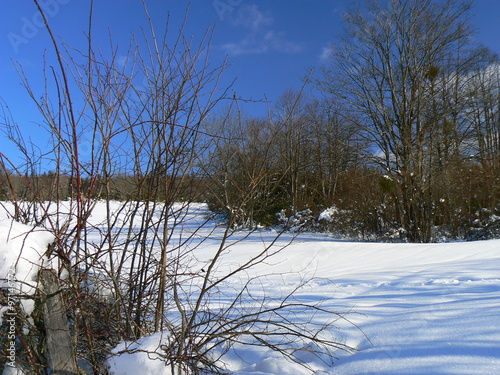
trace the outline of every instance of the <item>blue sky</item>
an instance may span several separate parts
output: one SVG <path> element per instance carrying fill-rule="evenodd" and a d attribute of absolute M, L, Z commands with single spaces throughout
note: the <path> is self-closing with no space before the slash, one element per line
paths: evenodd
<path fill-rule="evenodd" d="M 238 96 L 245 98 L 276 100 L 288 87 L 301 87 L 301 80 L 309 67 L 319 67 L 324 63 L 328 48 L 342 29 L 341 15 L 353 1 L 349 0 L 192 0 L 148 0 L 148 7 L 157 26 L 162 26 L 170 13 L 170 33 L 176 34 L 189 3 L 190 9 L 186 33 L 199 38 L 209 26 L 216 25 L 212 45 L 212 57 L 214 62 L 221 61 L 227 56 L 231 64 L 225 75 L 227 82 L 237 79 L 233 88 Z M 26 134 L 38 134 L 35 111 L 20 83 L 13 61 L 19 62 L 30 78 L 35 90 L 42 90 L 43 54 L 51 48 L 47 34 L 41 25 L 35 6 L 31 0 L 0 0 L 0 96 L 10 107 L 16 120 Z M 140 0 L 96 0 L 94 13 L 94 45 L 103 48 L 108 45 L 109 35 L 125 51 L 132 33 L 139 33 L 146 21 Z M 54 32 L 68 44 L 77 48 L 84 48 L 89 0 L 40 0 L 45 8 Z M 475 0 L 473 23 L 478 27 L 477 39 L 495 52 L 500 53 L 500 0 Z M 266 105 L 257 105 L 248 109 L 258 115 L 265 115 Z"/>

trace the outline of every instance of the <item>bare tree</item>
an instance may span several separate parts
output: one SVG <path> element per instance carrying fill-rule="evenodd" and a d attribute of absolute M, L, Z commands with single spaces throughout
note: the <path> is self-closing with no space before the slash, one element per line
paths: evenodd
<path fill-rule="evenodd" d="M 283 181 L 289 204 L 287 208 L 292 214 L 305 208 L 303 200 L 307 196 L 306 191 L 306 183 L 305 179 L 306 173 L 310 159 L 307 151 L 309 142 L 308 131 L 308 125 L 305 120 L 304 111 L 305 113 L 306 100 L 304 96 L 303 90 L 299 91 L 292 89 L 288 89 L 281 95 L 273 109 L 273 115 L 275 123 L 279 130 L 280 137 L 278 139 L 277 145 L 280 158 L 280 166 L 284 181 Z"/>
<path fill-rule="evenodd" d="M 468 22 L 470 4 L 451 0 L 440 2 L 429 0 L 422 1 L 408 0 L 390 0 L 385 8 L 378 1 L 368 1 L 365 10 L 357 9 L 345 14 L 346 28 L 342 42 L 334 55 L 331 67 L 324 70 L 323 89 L 344 100 L 362 119 L 366 136 L 372 141 L 375 159 L 396 184 L 396 212 L 408 239 L 415 241 L 429 241 L 432 227 L 431 171 L 429 167 L 429 138 L 435 131 L 436 123 L 435 118 L 429 116 L 429 107 L 434 100 L 433 81 L 436 74 L 459 74 L 463 63 L 462 56 L 467 56 L 468 42 L 471 31 Z"/>
<path fill-rule="evenodd" d="M 270 225 L 274 223 L 276 218 L 275 214 L 285 207 L 285 198 L 282 193 L 282 185 L 284 178 L 279 165 L 280 155 L 276 145 L 281 137 L 280 130 L 271 119 L 261 119 L 249 117 L 240 111 L 236 102 L 230 108 L 224 109 L 222 113 L 207 120 L 207 132 L 219 135 L 215 138 L 208 157 L 209 162 L 206 166 L 207 177 L 210 182 L 211 198 L 214 208 L 232 217 L 233 224 L 240 227 L 253 228 L 259 225 Z"/>
<path fill-rule="evenodd" d="M 467 118 L 470 122 L 474 140 L 471 144 L 472 148 L 470 151 L 475 157 L 485 171 L 494 170 L 498 170 L 499 166 L 500 145 L 498 120 L 500 115 L 498 106 L 499 102 L 500 89 L 499 84 L 500 77 L 498 57 L 490 54 L 489 53 L 484 60 L 477 64 L 477 68 L 469 74 L 468 79 L 465 85 L 466 91 L 469 96 L 466 111 L 468 115 Z"/>
<path fill-rule="evenodd" d="M 350 169 L 358 167 L 366 162 L 363 157 L 367 147 L 361 136 L 358 122 L 355 116 L 334 100 L 326 99 L 315 99 L 307 103 L 305 111 L 305 120 L 308 124 L 308 129 L 311 139 L 311 143 L 306 152 L 311 158 L 309 171 L 313 173 L 311 177 L 318 185 L 316 195 L 320 203 L 330 205 L 334 203 L 340 188 L 341 182 Z"/>

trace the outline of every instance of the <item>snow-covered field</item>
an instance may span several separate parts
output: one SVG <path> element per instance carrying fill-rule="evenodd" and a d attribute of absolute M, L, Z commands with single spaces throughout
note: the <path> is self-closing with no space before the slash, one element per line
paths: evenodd
<path fill-rule="evenodd" d="M 358 350 L 352 354 L 339 351 L 333 367 L 327 367 L 317 359 L 309 358 L 319 374 L 351 375 L 370 374 L 419 375 L 500 374 L 500 240 L 438 244 L 394 244 L 349 242 L 336 240 L 325 235 L 306 233 L 300 235 L 270 262 L 258 265 L 252 272 L 269 275 L 262 286 L 268 295 L 280 296 L 284 288 L 290 288 L 309 276 L 318 278 L 307 288 L 300 291 L 299 298 L 305 301 L 324 301 L 324 305 L 341 313 L 348 313 L 346 318 L 356 325 L 342 324 L 342 330 L 334 332 L 338 340 Z M 270 351 L 258 348 L 236 346 L 223 357 L 230 373 L 254 375 L 300 375 L 309 373 L 303 367 L 286 361 Z M 149 374 L 154 375 L 169 374 L 168 369 L 161 362 L 145 354 L 123 354 L 110 360 L 111 371 L 116 375 Z M 225 259 L 226 264 L 239 264 L 263 241 L 270 241 L 276 233 L 272 231 L 259 231 L 235 246 Z M 7 272 L 13 244 L 7 244 L 5 236 L 0 238 L 0 271 Z M 161 334 L 141 339 L 135 346 L 145 348 L 157 348 L 162 339 Z M 200 259 L 209 258 L 217 245 L 216 240 L 205 242 L 198 250 Z M 0 220 L 0 233 L 5 233 L 11 224 L 9 220 Z M 285 245 L 291 238 L 286 234 L 279 241 Z"/>
<path fill-rule="evenodd" d="M 305 241 L 304 246 L 311 246 L 317 259 L 317 273 L 334 279 L 335 285 L 318 286 L 317 296 L 330 296 L 332 305 L 347 308 L 352 306 L 353 311 L 363 314 L 354 318 L 371 342 L 354 331 L 347 335 L 350 343 L 360 349 L 356 354 L 340 358 L 331 372 L 335 374 L 500 374 L 500 241 L 422 245 L 394 244 L 359 244 L 322 241 L 311 244 Z M 290 249 L 298 255 L 302 244 L 297 244 Z"/>

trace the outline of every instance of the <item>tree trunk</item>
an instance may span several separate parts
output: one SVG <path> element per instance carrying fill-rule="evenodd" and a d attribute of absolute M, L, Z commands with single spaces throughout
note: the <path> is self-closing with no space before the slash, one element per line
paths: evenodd
<path fill-rule="evenodd" d="M 56 375 L 78 375 L 79 372 L 77 364 L 75 351 L 73 347 L 72 341 L 65 309 L 60 291 L 58 279 L 54 271 L 50 270 L 42 270 L 40 273 L 40 278 L 45 297 L 43 305 L 43 312 L 46 334 L 49 367 L 51 368 L 51 374 Z"/>

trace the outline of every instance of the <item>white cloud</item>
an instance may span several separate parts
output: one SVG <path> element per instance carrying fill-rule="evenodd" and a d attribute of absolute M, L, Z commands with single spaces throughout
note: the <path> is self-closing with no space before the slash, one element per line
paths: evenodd
<path fill-rule="evenodd" d="M 255 5 L 241 7 L 238 11 L 231 19 L 231 23 L 235 26 L 244 28 L 248 30 L 247 34 L 239 41 L 226 43 L 221 46 L 222 50 L 231 55 L 260 54 L 272 51 L 286 53 L 294 53 L 302 51 L 302 45 L 287 40 L 284 32 L 277 31 L 272 28 L 274 20 L 271 15 L 263 12 Z"/>
<path fill-rule="evenodd" d="M 264 37 L 265 43 L 268 43 L 271 48 L 275 50 L 280 52 L 293 53 L 299 52 L 302 50 L 302 46 L 296 43 L 289 41 L 285 40 L 285 34 L 282 32 L 268 31 Z"/>
<path fill-rule="evenodd" d="M 269 47 L 263 43 L 258 41 L 251 37 L 247 37 L 237 42 L 232 42 L 224 44 L 220 48 L 230 55 L 260 54 L 269 51 Z"/>
<path fill-rule="evenodd" d="M 332 57 L 333 53 L 333 46 L 330 44 L 322 48 L 322 50 L 319 56 L 320 60 L 323 62 L 327 62 Z"/>
<path fill-rule="evenodd" d="M 252 5 L 250 6 L 244 6 L 240 7 L 235 15 L 231 20 L 232 24 L 236 26 L 241 26 L 250 29 L 254 31 L 258 31 L 265 27 L 273 25 L 274 20 L 270 15 L 260 11 L 257 5 Z"/>
<path fill-rule="evenodd" d="M 265 33 L 252 34 L 248 35 L 240 41 L 227 43 L 222 45 L 221 49 L 227 53 L 233 55 L 256 54 L 260 54 L 272 51 L 286 53 L 296 53 L 302 51 L 303 47 L 299 44 L 286 40 L 284 34 L 285 33 L 277 32 L 271 30 Z"/>

